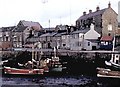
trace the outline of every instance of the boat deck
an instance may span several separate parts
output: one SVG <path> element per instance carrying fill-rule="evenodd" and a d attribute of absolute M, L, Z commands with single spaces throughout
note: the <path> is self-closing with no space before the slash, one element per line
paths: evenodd
<path fill-rule="evenodd" d="M 120 78 L 120 71 L 113 71 L 109 69 L 101 68 L 97 68 L 97 77 L 107 77 L 116 78 Z"/>

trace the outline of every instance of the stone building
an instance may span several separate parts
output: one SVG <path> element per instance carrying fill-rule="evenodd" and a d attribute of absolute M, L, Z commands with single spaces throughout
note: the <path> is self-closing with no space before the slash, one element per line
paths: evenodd
<path fill-rule="evenodd" d="M 70 34 L 70 40 L 69 45 L 70 43 L 70 49 L 73 50 L 94 50 L 99 49 L 99 41 L 98 40 L 100 39 L 98 39 L 100 36 L 100 34 L 94 30 L 94 26 L 95 25 L 91 24 L 90 29 L 86 29 L 75 31 Z"/>
<path fill-rule="evenodd" d="M 4 27 L 0 28 L 0 50 L 7 50 L 12 48 L 12 31 L 15 27 L 16 26 L 12 26 L 10 27 Z"/>
<path fill-rule="evenodd" d="M 95 30 L 102 36 L 100 37 L 105 36 L 113 36 L 113 34 L 118 32 L 118 27 L 117 29 L 118 24 L 117 17 L 118 16 L 116 12 L 111 8 L 111 4 L 109 3 L 107 8 L 101 9 L 100 10 L 99 6 L 96 7 L 96 11 L 92 12 L 92 9 L 91 11 L 90 9 L 88 14 L 85 12 L 83 12 L 83 15 L 76 20 L 76 27 L 79 29 L 83 29 L 90 28 L 91 23 L 93 23 L 95 26 Z"/>

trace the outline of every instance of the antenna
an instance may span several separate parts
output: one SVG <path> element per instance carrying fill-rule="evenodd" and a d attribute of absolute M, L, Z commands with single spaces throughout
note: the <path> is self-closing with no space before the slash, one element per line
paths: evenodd
<path fill-rule="evenodd" d="M 70 26 L 71 24 L 71 0 L 70 0 L 69 5 L 70 3 Z"/>
<path fill-rule="evenodd" d="M 49 20 L 49 31 L 50 29 L 50 18 Z"/>

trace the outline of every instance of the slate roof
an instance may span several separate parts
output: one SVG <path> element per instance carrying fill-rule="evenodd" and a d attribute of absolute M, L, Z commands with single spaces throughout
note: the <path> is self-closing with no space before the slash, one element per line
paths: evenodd
<path fill-rule="evenodd" d="M 15 27 L 13 30 L 13 32 L 23 32 L 27 27 L 28 26 L 23 27 L 25 26 L 18 26 L 20 27 Z"/>
<path fill-rule="evenodd" d="M 57 34 L 58 33 L 45 33 L 47 34 L 43 34 L 39 37 L 51 37 Z"/>
<path fill-rule="evenodd" d="M 66 35 L 66 32 L 62 32 L 64 33 L 58 33 L 54 36 L 59 36 L 57 37 L 64 35 Z"/>
<path fill-rule="evenodd" d="M 43 28 L 44 30 L 49 31 L 49 30 L 52 31 L 50 30 L 54 31 L 56 29 L 53 27 L 49 28 Z"/>
<path fill-rule="evenodd" d="M 29 38 L 28 37 L 26 41 L 29 42 L 35 42 L 39 41 L 39 37 L 38 37 L 32 36 L 34 37 Z"/>
<path fill-rule="evenodd" d="M 4 27 L 0 28 L 0 31 L 3 32 L 11 31 L 17 26 L 12 26 L 10 27 Z"/>
<path fill-rule="evenodd" d="M 84 33 L 84 34 L 90 30 L 91 29 L 80 29 L 82 30 L 78 30 L 71 33 L 72 34 L 83 33 Z"/>
<path fill-rule="evenodd" d="M 99 15 L 104 13 L 107 8 L 104 9 L 90 13 L 86 14 L 87 15 L 82 15 L 82 16 L 77 19 L 79 20 L 84 19 L 84 20 L 89 18 L 92 17 Z"/>

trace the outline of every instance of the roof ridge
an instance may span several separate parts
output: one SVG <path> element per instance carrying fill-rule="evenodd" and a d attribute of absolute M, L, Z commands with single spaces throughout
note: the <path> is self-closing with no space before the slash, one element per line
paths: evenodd
<path fill-rule="evenodd" d="M 87 18 L 89 18 L 85 16 L 95 15 L 93 16 L 98 15 L 97 13 L 101 14 L 107 9 L 109 8 L 103 8 L 105 9 L 100 9 L 102 10 L 92 12 L 85 15 L 80 16 L 77 20 Z"/>

